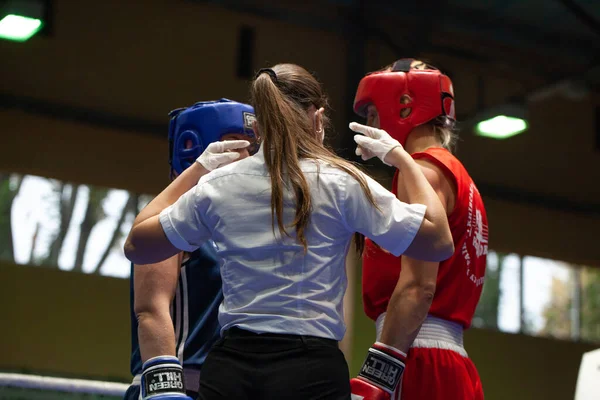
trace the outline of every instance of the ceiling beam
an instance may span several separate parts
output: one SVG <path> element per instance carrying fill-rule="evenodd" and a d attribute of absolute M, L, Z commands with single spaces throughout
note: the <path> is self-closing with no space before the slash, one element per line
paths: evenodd
<path fill-rule="evenodd" d="M 376 10 L 387 18 L 397 18 L 398 34 L 402 35 L 404 24 L 416 21 L 433 20 L 437 22 L 435 28 L 436 34 L 451 33 L 465 33 L 477 36 L 479 41 L 483 38 L 505 44 L 515 48 L 528 49 L 541 53 L 560 55 L 564 57 L 575 57 L 578 62 L 586 64 L 591 61 L 591 55 L 600 51 L 600 41 L 591 38 L 546 31 L 517 21 L 504 19 L 487 12 L 465 8 L 451 7 L 429 7 L 425 10 L 413 2 L 391 2 L 379 0 L 373 0 L 369 2 L 369 9 Z M 468 48 L 467 42 L 464 47 Z"/>
<path fill-rule="evenodd" d="M 0 93 L 0 109 L 15 109 L 29 113 L 64 120 L 91 125 L 103 128 L 110 129 L 128 131 L 145 134 L 157 137 L 167 138 L 168 130 L 168 118 L 165 114 L 165 122 L 159 122 L 105 112 L 92 109 L 68 105 L 26 97 Z"/>

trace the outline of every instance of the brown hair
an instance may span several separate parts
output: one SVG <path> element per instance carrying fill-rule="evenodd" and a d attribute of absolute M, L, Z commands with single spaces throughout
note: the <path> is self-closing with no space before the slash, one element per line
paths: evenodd
<path fill-rule="evenodd" d="M 307 114 L 307 110 L 313 106 L 317 109 L 328 107 L 327 99 L 319 82 L 306 69 L 294 64 L 278 64 L 269 69 L 260 70 L 251 87 L 251 102 L 255 109 L 264 149 L 265 162 L 271 178 L 271 197 L 272 227 L 275 232 L 275 219 L 281 234 L 290 237 L 283 224 L 283 197 L 284 185 L 290 185 L 295 195 L 296 209 L 294 221 L 289 227 L 295 228 L 297 240 L 307 249 L 305 233 L 312 210 L 312 203 L 309 185 L 300 167 L 299 161 L 303 158 L 323 161 L 346 172 L 359 182 L 369 201 L 378 208 L 363 175 L 354 164 L 338 156 L 332 151 L 324 146 L 316 135 L 312 119 Z M 364 236 L 356 233 L 354 238 L 357 252 L 361 253 L 364 247 Z M 328 119 L 324 118 L 324 125 Z"/>

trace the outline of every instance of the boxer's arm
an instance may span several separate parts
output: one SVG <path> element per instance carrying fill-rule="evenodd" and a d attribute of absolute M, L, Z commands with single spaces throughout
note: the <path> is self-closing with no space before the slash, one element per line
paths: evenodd
<path fill-rule="evenodd" d="M 191 251 L 188 249 L 178 249 L 167 237 L 159 220 L 159 214 L 165 209 L 172 205 L 185 194 L 189 194 L 202 176 L 206 175 L 209 171 L 200 164 L 196 162 L 181 174 L 143 209 L 135 219 L 124 246 L 124 252 L 127 258 L 136 264 L 142 265 L 148 265 L 157 261 L 165 260 L 183 250 Z"/>
<path fill-rule="evenodd" d="M 181 262 L 181 253 L 164 261 L 155 264 L 134 266 L 134 311 L 138 321 L 138 337 L 142 362 L 154 357 L 168 355 L 175 356 L 175 337 L 173 324 L 170 314 L 170 306 L 176 291 Z"/>
<path fill-rule="evenodd" d="M 380 341 L 407 353 L 429 311 L 436 288 L 436 280 L 439 263 L 422 261 L 402 256 L 402 270 L 398 281 L 388 305 L 382 334 Z"/>
<path fill-rule="evenodd" d="M 190 251 L 189 246 L 178 248 L 168 238 L 159 219 L 159 214 L 164 210 L 175 203 L 179 198 L 188 193 L 197 185 L 200 178 L 216 168 L 230 163 L 240 158 L 240 153 L 232 150 L 244 148 L 250 145 L 249 141 L 241 140 L 230 140 L 232 141 L 214 142 L 209 144 L 199 157 L 196 162 L 184 171 L 166 188 L 147 205 L 138 215 L 135 219 L 124 246 L 124 252 L 127 258 L 136 264 L 147 264 L 164 260 L 176 254 L 181 250 Z"/>
<path fill-rule="evenodd" d="M 170 305 L 176 291 L 181 262 L 181 253 L 157 264 L 134 266 L 134 308 L 138 321 L 138 334 L 141 356 L 143 363 L 140 386 L 140 399 L 147 400 L 151 399 L 160 400 L 193 400 L 186 393 L 182 365 L 175 354 L 176 350 L 174 329 L 170 314 Z"/>
<path fill-rule="evenodd" d="M 402 268 L 398 282 L 388 305 L 382 336 L 369 350 L 358 377 L 351 380 L 351 388 L 354 395 L 361 396 L 366 399 L 389 400 L 396 389 L 404 370 L 408 350 L 428 313 L 434 295 L 439 262 L 420 261 L 402 256 Z M 446 214 L 451 210 L 455 196 L 449 183 L 438 168 L 429 163 L 416 160 L 425 177 L 439 198 Z M 411 190 L 410 185 L 406 185 L 400 174 L 398 182 L 398 199 L 405 202 L 410 200 L 406 190 Z"/>
<path fill-rule="evenodd" d="M 402 268 L 397 284 L 388 305 L 385 321 L 380 341 L 401 351 L 407 353 L 429 311 L 435 292 L 439 263 L 421 261 L 403 255 L 401 261 Z M 454 185 L 449 181 L 438 167 L 424 160 L 416 160 L 424 174 L 438 196 L 447 214 L 452 210 L 456 196 Z M 407 189 L 400 174 L 398 181 L 398 198 L 404 202 L 407 198 Z"/>
<path fill-rule="evenodd" d="M 200 178 L 210 172 L 204 166 L 196 162 L 184 171 L 144 208 L 140 212 L 134 221 L 131 232 L 142 223 L 147 220 L 158 215 L 164 209 L 175 203 L 182 195 L 197 185 Z"/>
<path fill-rule="evenodd" d="M 240 158 L 240 153 L 234 150 L 245 148 L 251 144 L 245 140 L 231 140 L 229 141 L 210 143 L 193 164 L 183 172 L 174 180 L 140 212 L 134 221 L 128 240 L 129 241 L 135 228 L 143 222 L 157 215 L 163 210 L 176 202 L 179 197 L 197 185 L 200 178 L 215 169 L 228 164 Z"/>

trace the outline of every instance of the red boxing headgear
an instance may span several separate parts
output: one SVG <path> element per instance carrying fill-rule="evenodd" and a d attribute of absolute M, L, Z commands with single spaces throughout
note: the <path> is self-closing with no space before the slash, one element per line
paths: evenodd
<path fill-rule="evenodd" d="M 378 112 L 380 123 L 380 128 L 386 131 L 404 146 L 409 134 L 414 127 L 424 124 L 439 116 L 445 116 L 455 121 L 454 94 L 451 79 L 436 69 L 419 69 L 411 68 L 412 59 L 402 59 L 395 62 L 390 71 L 381 71 L 368 74 L 359 83 L 354 102 L 354 110 L 358 115 L 366 117 L 368 105 L 373 104 Z M 412 109 L 404 118 L 401 113 L 404 109 Z"/>

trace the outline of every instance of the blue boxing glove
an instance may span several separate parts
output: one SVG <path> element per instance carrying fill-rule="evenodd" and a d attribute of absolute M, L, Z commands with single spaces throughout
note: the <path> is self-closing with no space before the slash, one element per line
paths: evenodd
<path fill-rule="evenodd" d="M 141 380 L 141 400 L 149 399 L 158 400 L 194 400 L 186 394 L 182 367 L 177 357 L 171 356 L 159 356 L 150 359 L 143 364 Z"/>

